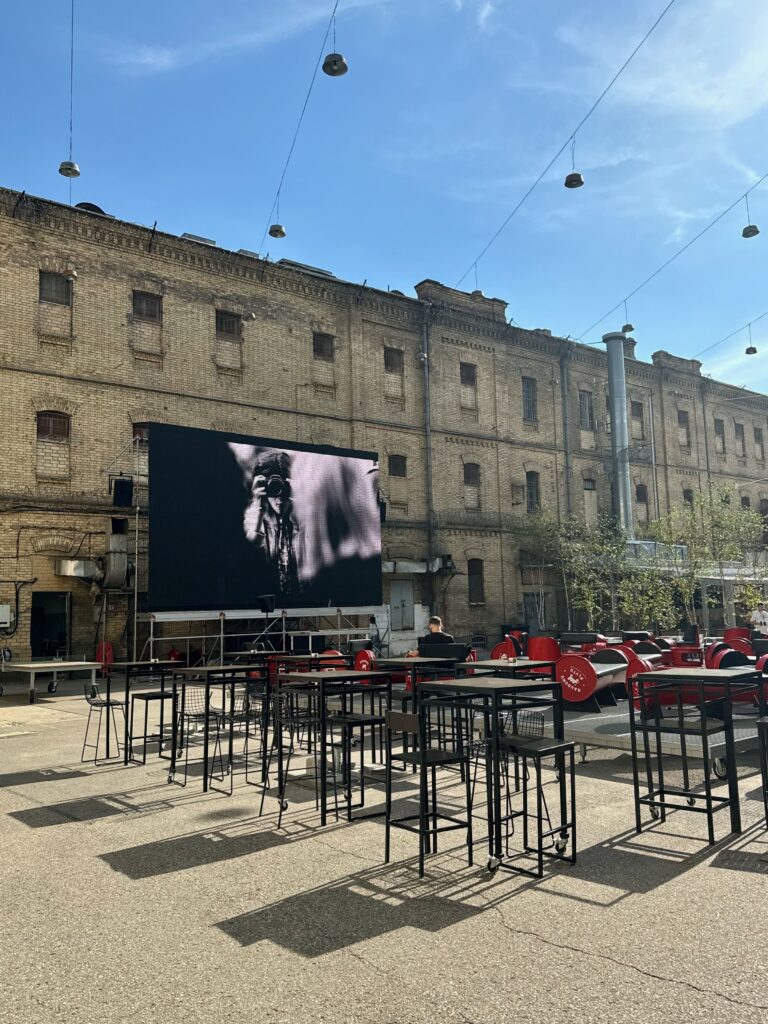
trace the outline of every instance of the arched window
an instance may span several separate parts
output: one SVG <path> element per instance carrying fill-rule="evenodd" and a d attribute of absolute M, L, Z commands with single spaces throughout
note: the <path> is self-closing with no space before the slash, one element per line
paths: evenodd
<path fill-rule="evenodd" d="M 692 505 L 694 502 L 694 493 L 692 489 L 683 489 L 683 500 L 685 504 Z"/>
<path fill-rule="evenodd" d="M 468 601 L 470 605 L 484 604 L 485 600 L 484 593 L 484 564 L 482 559 L 469 559 L 467 563 L 468 589 Z"/>
<path fill-rule="evenodd" d="M 65 443 L 70 442 L 70 425 L 71 419 L 68 414 L 55 411 L 38 411 L 36 419 L 36 435 L 38 441 Z"/>
<path fill-rule="evenodd" d="M 743 495 L 741 498 L 741 504 L 742 508 L 747 509 L 751 509 L 751 500 L 749 496 Z"/>
<path fill-rule="evenodd" d="M 400 477 L 405 478 L 407 475 L 407 461 L 406 456 L 391 454 L 388 458 L 388 469 L 390 477 Z"/>
<path fill-rule="evenodd" d="M 584 515 L 586 524 L 592 526 L 596 525 L 598 516 L 596 481 L 592 478 L 583 478 L 584 504 Z"/>
<path fill-rule="evenodd" d="M 648 492 L 647 485 L 643 483 L 636 484 L 636 502 L 639 504 L 643 504 L 647 505 L 648 501 Z"/>

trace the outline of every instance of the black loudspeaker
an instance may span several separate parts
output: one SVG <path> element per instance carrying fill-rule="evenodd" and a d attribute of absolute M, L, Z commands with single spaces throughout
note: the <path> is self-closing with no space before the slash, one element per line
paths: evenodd
<path fill-rule="evenodd" d="M 266 614 L 270 614 L 274 611 L 275 605 L 275 597 L 273 593 L 268 595 L 261 595 L 256 597 L 256 607 L 262 612 Z"/>
<path fill-rule="evenodd" d="M 117 477 L 113 479 L 113 506 L 118 507 L 130 507 L 133 503 L 133 479 L 126 477 Z"/>

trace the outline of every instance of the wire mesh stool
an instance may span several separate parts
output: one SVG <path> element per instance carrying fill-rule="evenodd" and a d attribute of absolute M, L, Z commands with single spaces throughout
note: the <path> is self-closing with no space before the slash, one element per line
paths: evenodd
<path fill-rule="evenodd" d="M 223 782 L 225 773 L 221 745 L 221 730 L 224 723 L 224 710 L 219 710 L 211 706 L 211 694 L 209 693 L 206 708 L 206 686 L 188 684 L 184 686 L 181 704 L 178 714 L 178 727 L 179 747 L 175 754 L 177 758 L 183 752 L 185 756 L 184 763 L 184 781 L 179 785 L 186 786 L 188 777 L 189 744 L 190 734 L 194 735 L 200 727 L 204 727 L 206 718 L 215 726 L 215 742 L 213 756 L 210 761 L 209 779 L 213 778 L 214 765 L 218 754 L 221 774 L 220 778 Z"/>
<path fill-rule="evenodd" d="M 98 684 L 89 682 L 84 684 L 84 697 L 89 706 L 89 710 L 81 756 L 81 763 L 85 761 L 85 752 L 87 748 L 94 749 L 94 764 L 98 764 L 98 751 L 103 715 L 105 711 L 112 716 L 112 720 L 117 748 L 117 757 L 120 755 L 119 735 L 115 715 L 115 709 L 119 707 L 125 717 L 126 710 L 124 701 L 113 699 L 107 700 L 100 695 Z M 97 710 L 99 714 L 96 740 L 96 744 L 87 744 L 92 714 Z"/>

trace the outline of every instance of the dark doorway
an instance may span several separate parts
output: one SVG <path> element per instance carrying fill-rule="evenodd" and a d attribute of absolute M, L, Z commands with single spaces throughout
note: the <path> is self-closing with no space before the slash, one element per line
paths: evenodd
<path fill-rule="evenodd" d="M 33 658 L 68 657 L 70 644 L 70 594 L 65 592 L 35 592 L 32 596 L 30 635 L 31 654 Z"/>

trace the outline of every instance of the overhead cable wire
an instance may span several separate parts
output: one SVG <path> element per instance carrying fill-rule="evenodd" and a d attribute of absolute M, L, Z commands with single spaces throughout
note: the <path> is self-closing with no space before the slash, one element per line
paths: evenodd
<path fill-rule="evenodd" d="M 517 213 L 566 149 L 575 141 L 575 137 L 578 132 L 590 118 L 604 98 L 663 19 L 677 0 L 670 0 L 664 9 L 619 69 L 579 123 L 569 134 L 566 140 L 532 184 L 478 255 L 470 264 L 454 286 L 458 288 L 467 276 L 494 244 Z"/>
<path fill-rule="evenodd" d="M 768 172 L 766 172 L 732 203 L 676 252 L 651 274 L 618 302 L 601 317 L 580 334 L 576 336 L 578 340 L 582 339 L 598 326 L 625 303 L 639 292 L 729 213 L 768 177 Z"/>
<path fill-rule="evenodd" d="M 279 181 L 278 187 L 268 217 L 266 226 L 258 250 L 262 250 L 270 225 L 272 215 L 279 206 L 280 195 L 290 163 L 319 69 L 321 65 L 325 51 L 325 46 L 332 28 L 335 34 L 335 17 L 340 0 L 335 0 L 320 50 L 298 120 L 296 127 Z"/>
<path fill-rule="evenodd" d="M 746 329 L 750 329 L 751 326 L 768 316 L 768 311 L 767 311 L 749 321 L 722 338 L 710 345 L 706 348 L 694 354 L 691 358 L 696 358 L 709 352 L 715 348 L 739 334 Z"/>

